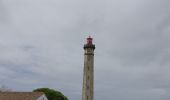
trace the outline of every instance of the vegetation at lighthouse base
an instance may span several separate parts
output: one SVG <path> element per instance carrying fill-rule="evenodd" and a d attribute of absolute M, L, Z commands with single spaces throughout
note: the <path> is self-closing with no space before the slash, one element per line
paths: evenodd
<path fill-rule="evenodd" d="M 32 91 L 35 92 L 43 92 L 46 96 L 48 99 L 49 100 L 67 100 L 69 99 L 60 92 L 52 89 L 46 88 L 39 88 Z"/>

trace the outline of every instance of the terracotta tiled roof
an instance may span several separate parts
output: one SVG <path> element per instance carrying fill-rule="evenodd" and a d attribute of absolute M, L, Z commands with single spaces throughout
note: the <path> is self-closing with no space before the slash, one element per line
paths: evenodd
<path fill-rule="evenodd" d="M 44 94 L 45 93 L 39 92 L 0 92 L 0 100 L 35 100 L 40 97 L 40 96 Z"/>

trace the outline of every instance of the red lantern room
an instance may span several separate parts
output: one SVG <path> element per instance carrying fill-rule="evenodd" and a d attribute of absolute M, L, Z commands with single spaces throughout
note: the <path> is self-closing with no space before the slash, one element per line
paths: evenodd
<path fill-rule="evenodd" d="M 87 44 L 88 44 L 92 45 L 93 43 L 92 44 L 93 38 L 92 39 L 90 35 L 87 39 Z"/>
<path fill-rule="evenodd" d="M 90 35 L 86 40 L 87 40 L 87 42 L 84 46 L 84 49 L 90 48 L 94 50 L 95 49 L 95 45 L 93 43 L 93 37 L 92 39 Z"/>

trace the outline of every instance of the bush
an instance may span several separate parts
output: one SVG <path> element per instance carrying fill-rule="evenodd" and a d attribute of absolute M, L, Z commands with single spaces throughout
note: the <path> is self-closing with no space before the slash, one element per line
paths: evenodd
<path fill-rule="evenodd" d="M 41 92 L 45 93 L 45 94 L 48 99 L 49 100 L 67 100 L 69 99 L 60 92 L 52 89 L 46 88 L 39 88 L 32 91 L 35 92 Z"/>

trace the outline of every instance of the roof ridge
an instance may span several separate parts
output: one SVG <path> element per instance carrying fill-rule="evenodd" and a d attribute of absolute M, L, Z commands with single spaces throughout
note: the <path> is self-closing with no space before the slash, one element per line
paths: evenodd
<path fill-rule="evenodd" d="M 13 91 L 9 92 L 0 92 L 0 99 L 5 100 L 23 100 L 24 97 L 24 100 L 36 100 L 36 98 L 38 98 L 43 95 L 45 94 L 42 92 L 16 92 Z"/>
<path fill-rule="evenodd" d="M 0 90 L 0 93 L 44 93 L 42 92 L 28 92 L 16 91 L 9 91 L 1 92 Z"/>

